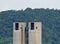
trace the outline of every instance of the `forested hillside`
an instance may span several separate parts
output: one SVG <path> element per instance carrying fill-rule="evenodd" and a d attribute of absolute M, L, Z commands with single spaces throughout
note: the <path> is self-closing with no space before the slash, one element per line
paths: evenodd
<path fill-rule="evenodd" d="M 13 10 L 4 11 L 0 12 L 0 44 L 12 44 L 13 40 L 12 37 L 13 39 L 13 22 L 21 22 L 19 21 L 24 22 L 34 22 L 35 21 L 42 22 L 43 26 L 42 24 L 43 28 L 42 26 L 42 44 L 60 44 L 60 10 L 55 9 L 57 10 L 51 9 L 42 9 L 44 8 L 38 9 L 34 9 L 28 8 L 24 10 L 17 10 L 19 11 Z"/>

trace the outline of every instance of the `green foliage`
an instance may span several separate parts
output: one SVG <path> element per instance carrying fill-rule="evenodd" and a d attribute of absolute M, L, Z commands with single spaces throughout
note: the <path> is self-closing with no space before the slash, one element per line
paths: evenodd
<path fill-rule="evenodd" d="M 1 38 L 0 40 L 0 44 L 13 44 L 12 38 L 8 37 L 10 38 Z"/>
<path fill-rule="evenodd" d="M 12 36 L 13 32 L 13 22 L 21 22 L 19 21 L 24 22 L 32 22 L 36 21 L 40 22 L 41 21 L 43 25 L 42 30 L 42 44 L 60 44 L 60 10 L 48 9 L 42 9 L 44 8 L 38 9 L 34 9 L 28 8 L 25 10 L 18 10 L 20 11 L 11 10 L 0 12 L 0 44 L 12 44 L 12 40 L 13 34 Z M 3 41 L 6 40 L 5 42 Z M 6 38 L 6 39 L 5 40 L 5 38 Z"/>

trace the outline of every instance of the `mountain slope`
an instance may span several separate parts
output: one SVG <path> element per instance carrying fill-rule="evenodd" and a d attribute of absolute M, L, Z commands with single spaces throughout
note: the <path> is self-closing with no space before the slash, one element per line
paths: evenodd
<path fill-rule="evenodd" d="M 48 9 L 42 9 L 44 8 L 38 9 L 34 9 L 28 8 L 25 10 L 21 10 L 15 11 L 17 10 L 11 10 L 0 12 L 0 39 L 5 38 L 8 38 L 6 37 L 11 38 L 13 37 L 12 33 L 13 35 L 13 22 L 21 22 L 19 21 L 24 22 L 34 22 L 35 21 L 42 22 L 43 26 L 42 29 L 43 27 L 42 32 L 42 44 L 60 44 L 60 33 L 59 35 L 60 31 L 60 10 Z M 0 41 L 1 41 L 2 40 L 0 40 Z M 6 44 L 7 44 L 7 43 L 6 42 Z"/>

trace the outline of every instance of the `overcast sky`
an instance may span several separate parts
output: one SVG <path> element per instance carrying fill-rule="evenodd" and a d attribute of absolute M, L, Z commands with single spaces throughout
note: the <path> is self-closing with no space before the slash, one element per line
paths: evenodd
<path fill-rule="evenodd" d="M 27 7 L 34 8 L 48 8 L 52 9 L 50 8 L 60 9 L 60 0 L 0 0 L 0 11 L 11 10 L 11 9 L 16 10 L 26 9 Z"/>

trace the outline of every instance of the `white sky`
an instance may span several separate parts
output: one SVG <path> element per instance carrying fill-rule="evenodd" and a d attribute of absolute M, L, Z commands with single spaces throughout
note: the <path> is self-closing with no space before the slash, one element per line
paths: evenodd
<path fill-rule="evenodd" d="M 48 8 L 53 9 L 51 8 L 60 9 L 60 0 L 0 0 L 0 11 L 11 10 L 11 9 L 16 10 L 26 9 L 27 7 L 34 8 Z"/>

